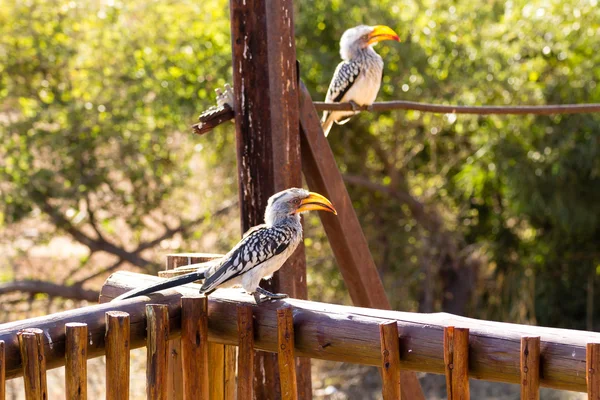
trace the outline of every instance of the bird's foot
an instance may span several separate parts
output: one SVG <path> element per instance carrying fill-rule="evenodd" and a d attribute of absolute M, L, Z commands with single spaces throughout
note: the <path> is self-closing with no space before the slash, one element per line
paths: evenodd
<path fill-rule="evenodd" d="M 274 299 L 281 299 L 286 298 L 289 296 L 287 294 L 279 293 L 272 293 L 260 287 L 259 286 L 253 294 L 256 304 L 261 304 L 262 302 Z M 264 297 L 262 298 L 260 297 L 261 293 Z"/>
<path fill-rule="evenodd" d="M 360 106 L 352 100 L 351 99 L 348 103 L 350 104 L 353 111 L 355 112 L 359 112 L 361 107 L 362 106 Z"/>

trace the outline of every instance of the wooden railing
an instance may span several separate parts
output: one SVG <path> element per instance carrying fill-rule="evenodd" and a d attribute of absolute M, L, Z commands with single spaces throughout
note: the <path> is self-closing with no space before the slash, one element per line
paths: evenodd
<path fill-rule="evenodd" d="M 123 292 L 155 282 L 159 277 L 119 271 L 107 280 L 101 292 L 101 304 L 0 326 L 0 400 L 4 400 L 4 377 L 11 379 L 23 376 L 28 399 L 43 399 L 46 390 L 45 377 L 46 369 L 66 365 L 66 393 L 68 399 L 85 399 L 86 359 L 107 354 L 107 399 L 128 399 L 129 353 L 131 349 L 148 345 L 147 394 L 149 399 L 167 399 L 168 340 L 181 337 L 183 384 L 179 391 L 183 399 L 234 398 L 234 390 L 211 396 L 211 366 L 208 360 L 209 343 L 238 347 L 237 399 L 252 399 L 253 356 L 255 350 L 277 353 L 282 399 L 296 399 L 296 364 L 292 361 L 299 356 L 377 366 L 382 368 L 384 399 L 400 398 L 400 370 L 446 374 L 448 399 L 469 399 L 469 378 L 522 384 L 522 399 L 537 399 L 540 386 L 586 392 L 595 400 L 600 394 L 600 335 L 596 333 L 483 321 L 444 314 L 419 314 L 344 306 L 290 299 L 256 305 L 251 296 L 234 289 L 220 289 L 207 298 L 198 296 L 198 285 L 193 284 L 145 297 L 116 302 L 109 302 Z M 235 378 L 235 364 L 231 361 L 221 366 L 231 381 Z"/>

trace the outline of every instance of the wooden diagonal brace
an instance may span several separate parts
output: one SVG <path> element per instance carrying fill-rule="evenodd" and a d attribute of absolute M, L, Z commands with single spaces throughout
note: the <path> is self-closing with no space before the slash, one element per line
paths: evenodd
<path fill-rule="evenodd" d="M 319 118 L 314 107 L 310 94 L 301 81 L 299 89 L 302 167 L 309 188 L 322 194 L 331 200 L 338 212 L 337 216 L 327 213 L 319 213 L 337 262 L 354 304 L 358 306 L 383 309 L 390 309 L 390 304 L 387 298 L 375 264 L 343 180 L 328 142 L 324 135 Z M 415 373 L 407 371 L 401 373 L 403 398 L 421 400 L 425 399 Z"/>

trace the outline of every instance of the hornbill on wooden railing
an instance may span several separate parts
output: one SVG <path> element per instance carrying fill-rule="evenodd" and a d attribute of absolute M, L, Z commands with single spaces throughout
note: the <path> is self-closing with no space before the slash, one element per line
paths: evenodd
<path fill-rule="evenodd" d="M 356 105 L 371 105 L 375 100 L 380 87 L 383 75 L 383 59 L 374 51 L 373 46 L 378 42 L 388 40 L 400 41 L 399 37 L 391 28 L 382 25 L 374 26 L 361 25 L 345 31 L 340 40 L 340 55 L 343 60 L 336 69 L 328 90 L 325 101 L 330 103 L 347 102 Z M 334 121 L 340 125 L 347 122 L 357 111 L 337 111 L 331 112 L 325 111 L 322 118 L 322 128 L 327 137 Z"/>
<path fill-rule="evenodd" d="M 302 239 L 302 226 L 300 220 L 300 213 L 312 210 L 322 210 L 338 214 L 329 200 L 322 195 L 297 188 L 292 188 L 277 193 L 269 198 L 265 214 L 265 224 L 251 228 L 234 248 L 222 258 L 201 265 L 206 267 L 194 272 L 172 278 L 160 283 L 144 288 L 133 290 L 115 298 L 114 300 L 122 300 L 147 294 L 204 279 L 200 290 L 200 294 L 209 294 L 218 288 L 240 286 L 254 297 L 258 305 L 261 301 L 261 294 L 267 299 L 286 298 L 287 294 L 274 294 L 260 287 L 259 284 L 262 279 L 269 279 L 284 263 L 294 251 Z"/>

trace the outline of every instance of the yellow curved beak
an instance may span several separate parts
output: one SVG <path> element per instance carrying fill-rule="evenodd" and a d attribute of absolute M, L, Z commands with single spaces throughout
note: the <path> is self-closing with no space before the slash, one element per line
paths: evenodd
<path fill-rule="evenodd" d="M 300 205 L 295 213 L 297 214 L 303 212 L 314 210 L 321 210 L 333 213 L 335 215 L 337 215 L 337 212 L 330 201 L 325 197 L 319 194 L 314 192 L 310 192 L 308 197 L 302 200 Z"/>
<path fill-rule="evenodd" d="M 368 43 L 369 45 L 377 43 L 381 41 L 392 40 L 400 42 L 399 37 L 396 32 L 387 26 L 380 25 L 375 26 L 373 31 L 369 34 L 369 38 Z"/>

